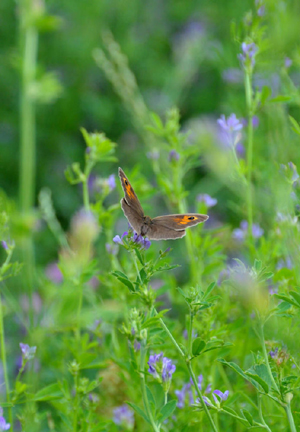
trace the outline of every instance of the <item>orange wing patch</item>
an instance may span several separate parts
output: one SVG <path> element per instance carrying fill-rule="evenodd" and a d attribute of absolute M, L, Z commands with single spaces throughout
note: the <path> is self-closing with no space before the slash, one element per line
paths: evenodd
<path fill-rule="evenodd" d="M 127 180 L 128 179 L 123 178 L 125 179 L 122 180 L 124 180 L 125 188 L 127 193 L 129 197 L 130 198 L 134 198 L 135 196 L 135 195 L 131 186 L 128 182 L 129 181 L 127 181 L 127 185 L 125 180 Z"/>
<path fill-rule="evenodd" d="M 185 215 L 184 216 L 175 218 L 175 221 L 180 224 L 185 225 L 191 221 L 199 219 L 195 216 L 191 216 Z"/>

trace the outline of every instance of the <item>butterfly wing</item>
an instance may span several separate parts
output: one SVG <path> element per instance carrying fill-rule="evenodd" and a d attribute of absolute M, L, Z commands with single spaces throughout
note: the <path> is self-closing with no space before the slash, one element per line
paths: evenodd
<path fill-rule="evenodd" d="M 185 229 L 177 230 L 171 229 L 166 227 L 162 225 L 151 224 L 148 229 L 146 236 L 151 240 L 165 240 L 182 238 L 186 233 Z"/>
<path fill-rule="evenodd" d="M 144 221 L 143 217 L 133 208 L 127 204 L 126 198 L 122 198 L 121 201 L 121 205 L 123 212 L 132 228 L 138 233 L 140 234 L 142 225 Z"/>
<path fill-rule="evenodd" d="M 161 216 L 152 219 L 153 224 L 160 227 L 163 227 L 180 232 L 186 228 L 196 225 L 207 220 L 208 216 L 207 215 L 191 213 L 185 214 L 177 214 Z"/>
<path fill-rule="evenodd" d="M 127 177 L 124 172 L 121 168 L 118 169 L 119 176 L 121 183 L 125 196 L 125 200 L 128 206 L 137 213 L 140 217 L 144 218 L 144 212 L 140 203 Z M 122 204 L 123 198 L 121 202 L 121 203 L 123 211 L 125 212 Z"/>

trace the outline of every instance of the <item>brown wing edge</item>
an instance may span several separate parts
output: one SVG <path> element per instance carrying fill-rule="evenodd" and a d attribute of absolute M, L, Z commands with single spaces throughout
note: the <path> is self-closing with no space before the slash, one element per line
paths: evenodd
<path fill-rule="evenodd" d="M 202 223 L 209 219 L 208 215 L 193 213 L 189 213 L 186 215 L 191 216 L 197 216 L 199 220 L 191 221 L 183 227 L 178 228 L 177 224 L 173 225 L 171 220 L 168 218 L 173 217 L 178 217 L 183 216 L 182 214 L 178 214 L 164 215 L 156 217 L 152 220 L 156 225 L 177 231 L 180 231 L 187 228 L 198 225 L 200 223 Z"/>
<path fill-rule="evenodd" d="M 144 216 L 144 212 L 140 202 L 128 178 L 120 166 L 118 169 L 118 174 L 121 184 L 125 196 L 125 200 L 127 204 L 142 216 Z M 134 195 L 135 199 L 135 203 L 130 202 L 131 200 L 127 193 L 127 192 L 123 183 L 123 177 L 125 177 L 129 184 Z"/>

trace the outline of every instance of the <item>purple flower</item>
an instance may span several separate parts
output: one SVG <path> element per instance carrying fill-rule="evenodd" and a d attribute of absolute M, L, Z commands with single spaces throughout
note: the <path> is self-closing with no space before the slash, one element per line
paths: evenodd
<path fill-rule="evenodd" d="M 211 391 L 212 385 L 213 384 L 209 383 L 206 388 L 205 391 L 205 393 L 210 393 Z"/>
<path fill-rule="evenodd" d="M 149 367 L 148 372 L 152 374 L 154 378 L 161 378 L 163 382 L 170 382 L 172 375 L 175 371 L 176 367 L 173 363 L 172 365 L 172 360 L 166 357 L 163 357 L 163 353 L 159 353 L 161 354 L 150 355 L 148 363 Z"/>
<path fill-rule="evenodd" d="M 197 201 L 205 203 L 205 204 L 208 208 L 211 207 L 215 206 L 217 203 L 217 199 L 211 197 L 210 195 L 206 194 L 199 194 L 197 197 Z"/>
<path fill-rule="evenodd" d="M 118 407 L 113 410 L 113 421 L 116 425 L 120 425 L 128 429 L 133 429 L 134 425 L 134 413 L 128 406 L 124 404 L 124 405 Z"/>
<path fill-rule="evenodd" d="M 134 349 L 135 351 L 139 351 L 141 347 L 141 343 L 136 340 L 134 342 Z"/>
<path fill-rule="evenodd" d="M 8 250 L 8 246 L 6 242 L 7 241 L 2 240 L 4 241 L 1 241 L 1 242 L 3 249 Z"/>
<path fill-rule="evenodd" d="M 272 351 L 272 349 L 269 353 L 270 357 L 274 359 L 275 359 L 279 356 L 278 355 L 279 348 L 278 347 L 276 348 Z"/>
<path fill-rule="evenodd" d="M 140 235 L 138 235 L 135 231 L 134 234 L 132 238 L 131 239 L 133 242 L 139 245 L 144 249 L 147 250 L 151 245 L 151 243 L 149 239 Z"/>
<path fill-rule="evenodd" d="M 21 349 L 22 353 L 22 355 L 23 359 L 28 360 L 34 358 L 36 351 L 37 348 L 35 346 L 33 347 L 29 347 L 29 345 L 27 344 L 20 343 L 19 345 Z"/>
<path fill-rule="evenodd" d="M 299 177 L 299 175 L 297 171 L 297 167 L 291 162 L 289 162 L 288 165 L 289 170 L 292 176 L 291 177 L 292 182 L 295 182 Z"/>
<path fill-rule="evenodd" d="M 186 328 L 183 332 L 183 336 L 187 341 L 188 337 L 188 332 Z M 196 338 L 197 336 L 197 331 L 196 333 L 195 329 L 192 329 L 192 338 Z"/>
<path fill-rule="evenodd" d="M 118 251 L 118 246 L 116 245 L 111 245 L 110 243 L 106 243 L 105 246 L 107 253 L 111 255 L 117 255 Z"/>
<path fill-rule="evenodd" d="M 291 67 L 291 66 L 293 62 L 289 57 L 285 57 L 284 62 L 284 66 L 287 68 Z"/>
<path fill-rule="evenodd" d="M 259 125 L 259 120 L 258 116 L 254 115 L 252 118 L 252 122 L 253 128 L 257 128 Z M 242 118 L 241 121 L 244 127 L 246 127 L 248 124 L 248 120 L 246 118 Z"/>
<path fill-rule="evenodd" d="M 293 265 L 292 261 L 290 257 L 285 257 L 287 258 L 280 259 L 277 264 L 276 267 L 277 270 L 280 270 L 284 268 L 291 269 L 293 269 Z"/>
<path fill-rule="evenodd" d="M 241 133 L 240 131 L 242 130 L 243 126 L 242 122 L 238 119 L 234 113 L 232 113 L 227 119 L 223 113 L 217 121 L 219 125 L 221 130 L 221 134 L 220 137 L 221 139 L 227 147 L 235 147 L 239 141 L 241 137 Z"/>
<path fill-rule="evenodd" d="M 169 162 L 176 161 L 178 161 L 180 157 L 179 153 L 175 150 L 174 149 L 170 151 L 169 154 Z"/>
<path fill-rule="evenodd" d="M 203 396 L 203 399 L 206 405 L 209 406 L 213 406 L 209 399 L 205 396 Z M 201 404 L 201 402 L 200 398 L 197 398 L 196 402 L 200 404 Z"/>
<path fill-rule="evenodd" d="M 158 150 L 154 150 L 150 152 L 147 152 L 146 154 L 147 158 L 151 160 L 158 160 L 159 158 L 159 156 L 160 154 Z"/>
<path fill-rule="evenodd" d="M 3 414 L 3 412 L 2 408 L 0 408 L 1 412 L 0 419 L 0 431 L 5 431 L 9 429 L 10 429 L 10 424 L 8 423 L 6 423 L 6 421 L 2 414 Z"/>
<path fill-rule="evenodd" d="M 244 220 L 240 223 L 240 228 L 234 229 L 232 235 L 233 238 L 240 241 L 244 240 L 247 235 L 248 231 L 248 222 Z M 264 234 L 264 230 L 258 225 L 260 224 L 253 224 L 252 227 L 252 234 L 254 238 L 259 238 Z"/>
<path fill-rule="evenodd" d="M 181 390 L 175 390 L 175 393 L 178 399 L 177 406 L 179 408 L 184 408 L 186 402 L 187 396 L 188 398 L 188 404 L 191 405 L 194 403 L 194 399 L 193 394 L 191 388 L 191 384 L 189 383 L 185 384 L 184 384 Z"/>
<path fill-rule="evenodd" d="M 224 280 L 226 280 L 230 278 L 231 274 L 230 269 L 228 268 L 224 269 L 219 273 L 218 282 L 217 280 L 217 285 L 220 286 Z"/>
<path fill-rule="evenodd" d="M 272 295 L 277 294 L 278 292 L 278 287 L 274 286 L 275 285 L 270 285 L 268 288 L 269 294 Z"/>
<path fill-rule="evenodd" d="M 113 238 L 113 242 L 117 244 L 123 245 L 124 244 L 123 242 L 123 238 L 128 235 L 128 232 L 126 231 L 122 234 L 121 238 L 119 235 L 117 235 Z"/>
<path fill-rule="evenodd" d="M 265 15 L 265 8 L 264 1 L 262 0 L 256 0 L 255 3 L 255 4 L 257 8 L 257 15 L 261 17 Z"/>
<path fill-rule="evenodd" d="M 225 70 L 224 70 L 222 74 L 222 79 L 226 82 L 230 84 L 232 83 L 234 84 L 238 84 L 243 82 L 243 74 L 241 70 L 236 68 L 229 68 Z"/>
<path fill-rule="evenodd" d="M 245 67 L 249 67 L 253 68 L 255 63 L 255 56 L 258 50 L 258 47 L 254 44 L 256 43 L 252 43 L 246 44 L 248 43 L 243 42 L 241 46 L 242 50 L 242 53 L 238 55 L 238 57 L 241 61 L 243 66 Z"/>
<path fill-rule="evenodd" d="M 63 279 L 63 275 L 57 264 L 58 263 L 53 262 L 53 263 L 48 264 L 45 270 L 45 273 L 48 279 L 53 282 L 53 283 L 58 284 L 62 283 Z"/>
<path fill-rule="evenodd" d="M 213 397 L 216 403 L 218 404 L 219 402 L 216 396 L 215 395 L 215 394 L 220 398 L 221 402 L 227 400 L 229 393 L 229 392 L 227 389 L 224 393 L 219 390 L 214 390 L 213 393 Z"/>
<path fill-rule="evenodd" d="M 108 177 L 107 181 L 108 187 L 109 185 L 109 190 L 111 191 L 115 189 L 116 185 L 115 175 L 113 174 L 112 174 Z"/>

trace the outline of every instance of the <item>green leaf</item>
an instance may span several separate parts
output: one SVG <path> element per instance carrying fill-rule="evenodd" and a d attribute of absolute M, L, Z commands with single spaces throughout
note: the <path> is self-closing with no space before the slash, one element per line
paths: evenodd
<path fill-rule="evenodd" d="M 205 347 L 206 346 L 206 342 L 200 338 L 196 338 L 193 342 L 192 347 L 192 353 L 194 356 L 198 356 Z"/>
<path fill-rule="evenodd" d="M 135 252 L 139 261 L 142 265 L 143 266 L 145 265 L 142 255 L 138 249 L 135 249 Z"/>
<path fill-rule="evenodd" d="M 246 372 L 246 375 L 250 377 L 260 384 L 260 386 L 264 389 L 265 393 L 269 393 L 269 387 L 268 385 L 262 378 L 255 374 L 248 372 Z"/>
<path fill-rule="evenodd" d="M 260 389 L 260 387 L 256 381 L 251 377 L 246 375 L 245 373 L 236 363 L 232 362 L 228 362 L 223 359 L 218 359 L 218 361 L 225 365 L 226 365 L 232 369 L 246 380 L 250 382 L 252 385 L 258 389 Z"/>
<path fill-rule="evenodd" d="M 292 125 L 292 130 L 299 135 L 300 135 L 300 126 L 296 120 L 291 116 L 289 116 L 290 121 Z"/>
<path fill-rule="evenodd" d="M 292 99 L 291 96 L 279 95 L 274 98 L 270 99 L 269 98 L 269 102 L 274 103 L 287 102 L 291 100 Z"/>
<path fill-rule="evenodd" d="M 146 421 L 150 424 L 151 424 L 150 420 L 149 420 L 147 415 L 146 414 L 143 410 L 133 403 L 127 401 L 126 403 L 135 411 L 141 416 L 143 417 L 145 421 Z"/>
<path fill-rule="evenodd" d="M 263 86 L 261 93 L 261 104 L 264 105 L 266 101 L 272 93 L 272 92 L 271 88 L 267 86 Z"/>
<path fill-rule="evenodd" d="M 207 298 L 213 290 L 215 288 L 216 284 L 215 282 L 212 282 L 207 288 L 205 291 L 204 295 L 203 296 L 203 300 Z"/>
<path fill-rule="evenodd" d="M 135 292 L 134 286 L 125 274 L 119 271 L 115 271 L 111 273 L 113 275 L 122 283 L 129 288 L 130 291 Z"/>
<path fill-rule="evenodd" d="M 63 394 L 58 383 L 55 383 L 48 386 L 47 386 L 40 390 L 34 395 L 33 400 L 36 401 L 44 401 L 58 399 L 63 397 Z"/>
<path fill-rule="evenodd" d="M 297 307 L 299 307 L 299 304 L 289 297 L 285 295 L 281 294 L 274 294 L 275 297 L 280 299 L 283 300 L 283 303 L 280 303 L 277 307 L 277 309 L 283 304 L 287 302 L 288 303 L 291 305 L 291 304 Z"/>
<path fill-rule="evenodd" d="M 186 299 L 187 297 L 183 290 L 181 288 L 177 287 L 177 289 L 182 296 Z"/>
<path fill-rule="evenodd" d="M 241 411 L 243 415 L 247 420 L 252 427 L 253 424 L 253 418 L 251 414 L 246 409 L 242 409 Z"/>
<path fill-rule="evenodd" d="M 147 385 L 146 387 L 146 391 L 148 400 L 150 404 L 151 406 L 152 404 L 152 411 L 154 411 L 156 407 L 156 403 L 153 395 L 149 387 Z"/>
<path fill-rule="evenodd" d="M 173 401 L 169 401 L 166 405 L 164 405 L 160 411 L 160 419 L 159 417 L 160 422 L 162 422 L 172 414 L 176 407 L 177 401 L 175 400 L 171 400 Z"/>
<path fill-rule="evenodd" d="M 294 291 L 291 291 L 289 292 L 290 296 L 291 296 L 295 299 L 299 306 L 297 307 L 300 307 L 300 294 L 298 292 Z"/>
<path fill-rule="evenodd" d="M 255 259 L 254 264 L 254 268 L 257 273 L 259 273 L 262 267 L 262 262 L 259 260 Z"/>

